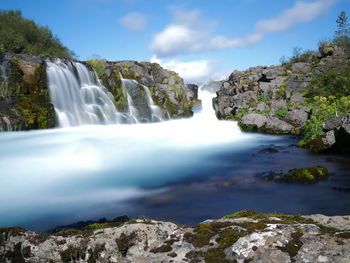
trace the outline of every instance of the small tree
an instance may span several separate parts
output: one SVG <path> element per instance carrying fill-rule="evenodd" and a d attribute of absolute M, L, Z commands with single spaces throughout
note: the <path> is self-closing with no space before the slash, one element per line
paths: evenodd
<path fill-rule="evenodd" d="M 346 12 L 344 11 L 342 11 L 338 17 L 338 19 L 336 21 L 338 26 L 338 30 L 336 31 L 336 35 L 339 36 L 348 36 L 350 32 L 349 25 L 347 21 L 348 21 L 348 17 L 346 16 Z"/>
<path fill-rule="evenodd" d="M 342 47 L 347 55 L 350 56 L 350 30 L 348 20 L 348 18 L 345 11 L 342 11 L 339 15 L 336 21 L 338 29 L 335 32 L 335 34 L 334 43 L 339 46 Z"/>

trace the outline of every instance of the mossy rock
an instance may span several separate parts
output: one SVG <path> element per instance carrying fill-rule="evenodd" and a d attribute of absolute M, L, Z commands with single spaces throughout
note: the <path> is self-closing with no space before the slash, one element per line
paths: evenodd
<path fill-rule="evenodd" d="M 316 167 L 312 167 L 296 169 L 291 170 L 280 179 L 279 180 L 279 181 L 284 182 L 293 182 L 309 184 L 310 183 L 314 183 L 319 181 L 328 179 L 329 175 L 327 168 L 322 167 L 318 166 L 314 166 Z"/>

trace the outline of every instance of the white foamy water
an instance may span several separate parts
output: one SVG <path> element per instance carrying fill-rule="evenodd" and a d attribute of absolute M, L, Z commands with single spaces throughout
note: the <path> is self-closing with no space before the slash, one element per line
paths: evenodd
<path fill-rule="evenodd" d="M 45 215 L 57 217 L 70 211 L 74 212 L 69 222 L 93 216 L 91 206 L 103 207 L 106 202 L 120 202 L 124 200 L 153 193 L 143 187 L 159 187 L 171 182 L 175 182 L 192 175 L 188 172 L 203 166 L 210 156 L 218 153 L 236 151 L 253 147 L 259 138 L 272 138 L 242 133 L 234 122 L 217 120 L 211 105 L 212 94 L 204 91 L 200 93 L 203 103 L 202 111 L 192 118 L 145 124 L 121 125 L 101 125 L 23 132 L 0 133 L 0 200 L 6 201 L 0 204 L 0 226 L 9 225 L 19 225 L 41 227 L 29 222 L 35 222 Z"/>

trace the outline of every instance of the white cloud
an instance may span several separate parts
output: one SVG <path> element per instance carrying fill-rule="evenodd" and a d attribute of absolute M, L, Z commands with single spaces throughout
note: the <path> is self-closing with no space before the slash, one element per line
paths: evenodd
<path fill-rule="evenodd" d="M 228 75 L 229 71 L 224 70 L 220 70 L 215 67 L 215 62 L 208 60 L 202 59 L 204 60 L 198 60 L 185 62 L 177 60 L 171 60 L 165 61 L 155 56 L 151 58 L 151 62 L 160 64 L 163 68 L 177 72 L 184 79 L 186 83 L 204 83 L 210 80 L 219 80 L 224 78 Z"/>
<path fill-rule="evenodd" d="M 285 10 L 275 18 L 259 21 L 255 24 L 254 31 L 250 34 L 244 37 L 236 38 L 231 38 L 224 36 L 211 36 L 212 27 L 213 23 L 205 23 L 201 21 L 199 11 L 193 11 L 188 12 L 184 11 L 174 11 L 174 18 L 172 23 L 165 27 L 165 29 L 157 34 L 150 45 L 150 49 L 156 54 L 161 57 L 171 56 L 186 53 L 192 53 L 215 50 L 220 50 L 229 48 L 242 47 L 253 45 L 261 41 L 266 34 L 285 31 L 297 24 L 309 22 L 317 17 L 328 9 L 336 0 L 318 0 L 313 2 L 297 1 L 293 7 Z"/>
<path fill-rule="evenodd" d="M 320 0 L 313 2 L 306 2 L 300 1 L 296 2 L 295 6 L 282 12 L 280 15 L 275 18 L 260 21 L 256 23 L 255 27 L 255 31 L 264 34 L 273 32 L 277 32 L 284 31 L 297 24 L 302 23 L 308 22 L 314 19 L 330 7 L 334 2 L 333 0 Z"/>
<path fill-rule="evenodd" d="M 126 15 L 120 19 L 120 22 L 122 26 L 131 31 L 135 31 L 135 32 L 144 30 L 147 25 L 148 21 L 148 20 L 147 16 L 141 13 L 135 12 L 133 12 Z"/>

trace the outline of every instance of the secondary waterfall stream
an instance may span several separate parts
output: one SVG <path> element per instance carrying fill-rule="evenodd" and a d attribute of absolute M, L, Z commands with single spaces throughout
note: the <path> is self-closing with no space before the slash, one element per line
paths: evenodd
<path fill-rule="evenodd" d="M 66 127 L 101 124 L 111 124 L 132 123 L 161 121 L 165 119 L 165 115 L 159 107 L 155 105 L 148 87 L 142 85 L 134 80 L 121 78 L 122 84 L 127 93 L 128 112 L 118 112 L 115 105 L 113 96 L 102 84 L 95 71 L 81 63 L 57 59 L 53 61 L 47 61 L 47 73 L 49 85 L 50 96 L 56 112 L 59 127 Z"/>

